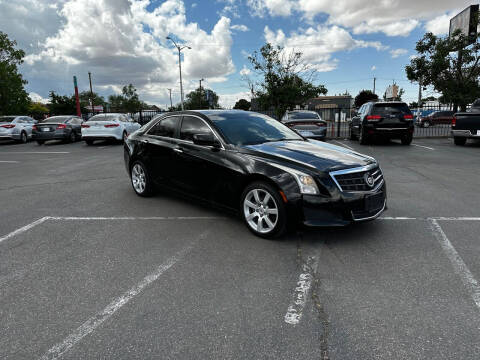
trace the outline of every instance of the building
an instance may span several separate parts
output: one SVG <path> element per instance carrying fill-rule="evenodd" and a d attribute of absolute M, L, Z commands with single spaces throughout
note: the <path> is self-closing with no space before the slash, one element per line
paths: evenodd
<path fill-rule="evenodd" d="M 342 95 L 338 96 L 322 96 L 314 98 L 307 100 L 306 105 L 306 109 L 311 110 L 336 109 L 350 109 L 353 105 L 353 98 L 349 95 Z"/>

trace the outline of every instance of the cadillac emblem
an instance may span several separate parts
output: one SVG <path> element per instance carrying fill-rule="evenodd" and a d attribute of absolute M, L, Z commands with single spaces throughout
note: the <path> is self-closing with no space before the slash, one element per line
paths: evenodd
<path fill-rule="evenodd" d="M 373 176 L 369 173 L 367 173 L 364 175 L 364 179 L 367 185 L 371 188 L 374 186 L 374 180 Z"/>

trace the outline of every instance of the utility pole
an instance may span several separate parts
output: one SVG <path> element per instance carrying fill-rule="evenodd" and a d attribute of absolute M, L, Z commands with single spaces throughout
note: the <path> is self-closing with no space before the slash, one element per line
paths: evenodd
<path fill-rule="evenodd" d="M 168 88 L 170 100 L 170 106 L 171 104 L 170 108 L 173 108 L 172 97 L 172 89 L 170 88 Z"/>
<path fill-rule="evenodd" d="M 187 46 L 183 46 L 177 45 L 177 43 L 169 36 L 167 36 L 166 39 L 171 40 L 174 44 L 178 51 L 179 65 L 180 88 L 181 96 L 181 104 L 182 112 L 184 109 L 184 102 L 183 85 L 182 81 L 181 64 L 181 51 L 186 48 L 189 49 L 191 49 L 191 47 Z"/>
<path fill-rule="evenodd" d="M 419 85 L 418 98 L 418 104 L 417 108 L 420 109 L 418 108 L 422 107 L 422 80 L 420 77 L 419 81 Z M 417 117 L 419 111 L 417 109 Z"/>
<path fill-rule="evenodd" d="M 376 89 L 376 77 L 374 77 L 373 80 L 373 92 L 375 95 Z"/>
<path fill-rule="evenodd" d="M 89 77 L 90 91 L 91 103 L 92 117 L 94 114 L 94 109 L 93 94 L 92 85 L 91 76 L 91 72 L 88 72 Z"/>

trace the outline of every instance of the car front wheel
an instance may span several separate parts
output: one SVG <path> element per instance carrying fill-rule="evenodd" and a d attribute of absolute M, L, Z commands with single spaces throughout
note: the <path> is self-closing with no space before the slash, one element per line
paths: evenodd
<path fill-rule="evenodd" d="M 131 168 L 131 181 L 134 191 L 135 189 L 136 194 L 143 197 L 147 197 L 153 195 L 153 185 L 151 181 L 147 171 L 142 162 L 136 161 Z"/>
<path fill-rule="evenodd" d="M 285 206 L 277 190 L 267 183 L 263 182 L 255 182 L 246 187 L 242 195 L 241 208 L 241 214 L 249 230 L 259 237 L 268 238 L 274 238 L 283 234 L 286 229 L 286 213 Z"/>

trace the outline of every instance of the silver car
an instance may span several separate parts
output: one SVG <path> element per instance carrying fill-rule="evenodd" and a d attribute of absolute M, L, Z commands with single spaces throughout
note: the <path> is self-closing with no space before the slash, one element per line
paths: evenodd
<path fill-rule="evenodd" d="M 327 130 L 327 125 L 326 121 L 322 120 L 320 116 L 317 112 L 313 111 L 303 110 L 297 110 L 293 111 L 287 111 L 282 118 L 281 122 L 292 129 L 296 131 L 304 137 L 309 138 L 321 140 L 325 139 Z"/>
<path fill-rule="evenodd" d="M 14 140 L 20 143 L 25 143 L 32 138 L 32 128 L 36 121 L 32 118 L 28 116 L 19 116 L 13 115 L 11 116 L 0 116 L 0 139 L 7 139 Z"/>

